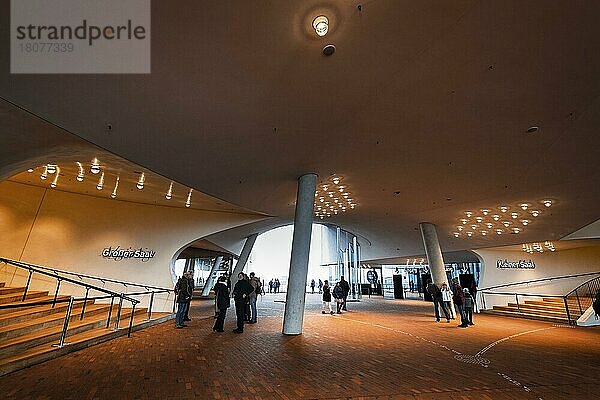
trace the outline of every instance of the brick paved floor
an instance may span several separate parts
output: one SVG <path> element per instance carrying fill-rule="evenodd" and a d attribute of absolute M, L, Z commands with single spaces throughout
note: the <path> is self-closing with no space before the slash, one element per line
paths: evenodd
<path fill-rule="evenodd" d="M 175 330 L 171 322 L 134 333 L 131 339 L 120 338 L 0 378 L 0 398 L 7 400 L 18 399 L 249 399 L 386 399 L 435 400 L 504 399 L 599 399 L 600 391 L 597 380 L 600 375 L 600 330 L 565 327 L 549 323 L 493 316 L 475 315 L 476 326 L 460 330 L 454 321 L 450 324 L 434 322 L 432 306 L 421 301 L 369 299 L 349 304 L 349 312 L 333 316 L 319 314 L 319 295 L 308 295 L 303 335 L 291 337 L 281 334 L 284 295 L 266 295 L 258 302 L 260 323 L 247 326 L 243 335 L 234 335 L 234 310 L 230 309 L 224 334 L 212 333 L 212 303 L 204 301 L 194 302 L 191 313 L 193 320 L 186 329 Z"/>

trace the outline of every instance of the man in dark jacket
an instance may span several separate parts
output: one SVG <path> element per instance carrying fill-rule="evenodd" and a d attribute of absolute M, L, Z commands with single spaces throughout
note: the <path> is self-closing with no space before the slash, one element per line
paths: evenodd
<path fill-rule="evenodd" d="M 193 274 L 195 273 L 189 269 L 184 275 L 188 280 L 189 289 L 189 293 L 191 293 L 190 298 L 190 299 L 186 304 L 183 321 L 186 322 L 191 320 L 189 316 L 189 312 L 192 296 L 193 298 L 193 292 L 195 287 Z"/>
<path fill-rule="evenodd" d="M 242 333 L 244 328 L 245 311 L 247 300 L 248 302 L 248 296 L 252 293 L 254 289 L 244 273 L 240 273 L 238 276 L 238 280 L 234 287 L 233 291 L 233 295 L 236 309 L 237 327 L 233 332 L 238 333 Z"/>
<path fill-rule="evenodd" d="M 461 317 L 461 323 L 458 327 L 464 328 L 468 326 L 468 322 L 464 310 L 464 294 L 463 289 L 459 283 L 457 278 L 452 278 L 452 284 L 453 300 L 456 308 Z"/>
<path fill-rule="evenodd" d="M 187 305 L 191 299 L 192 295 L 187 277 L 184 275 L 179 278 L 179 279 L 175 287 L 176 301 L 178 306 L 176 316 L 176 328 L 182 328 L 186 326 L 183 321 Z"/>
<path fill-rule="evenodd" d="M 441 291 L 430 279 L 427 284 L 427 292 L 431 295 L 434 305 L 436 321 L 440 323 L 440 315 L 439 308 L 441 307 L 445 317 L 448 323 L 450 322 L 450 317 L 443 300 Z"/>
<path fill-rule="evenodd" d="M 213 331 L 218 332 L 224 332 L 223 326 L 226 315 L 227 310 L 230 306 L 229 289 L 227 285 L 227 278 L 224 276 L 220 276 L 214 288 L 215 298 L 217 310 L 217 317 L 215 323 L 213 327 Z"/>
<path fill-rule="evenodd" d="M 345 281 L 344 276 L 340 276 L 340 280 L 339 283 L 343 291 L 343 297 L 342 310 L 347 311 L 347 298 L 350 291 L 350 287 L 347 281 Z"/>

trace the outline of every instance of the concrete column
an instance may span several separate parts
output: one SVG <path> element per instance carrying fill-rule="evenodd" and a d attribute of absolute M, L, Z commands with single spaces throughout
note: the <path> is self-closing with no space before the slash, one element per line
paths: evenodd
<path fill-rule="evenodd" d="M 202 296 L 204 297 L 209 295 L 209 293 L 212 288 L 214 284 L 214 276 L 217 271 L 218 271 L 223 258 L 223 256 L 218 256 L 215 260 L 215 261 L 207 278 L 204 286 L 202 292 Z"/>
<path fill-rule="evenodd" d="M 423 240 L 425 250 L 430 270 L 433 283 L 440 288 L 443 283 L 448 284 L 444 263 L 435 225 L 427 222 L 423 222 L 419 224 Z M 422 285 L 426 285 L 425 281 Z"/>
<path fill-rule="evenodd" d="M 294 223 L 292 246 L 283 325 L 283 334 L 290 335 L 297 335 L 302 333 L 308 267 L 312 228 L 314 203 L 317 175 L 312 173 L 304 175 L 299 178 Z"/>
<path fill-rule="evenodd" d="M 258 236 L 258 232 L 247 237 L 241 252 L 238 260 L 233 270 L 230 278 L 231 282 L 231 290 L 232 292 L 234 287 L 238 280 L 238 274 L 243 271 L 248 260 L 256 240 Z"/>

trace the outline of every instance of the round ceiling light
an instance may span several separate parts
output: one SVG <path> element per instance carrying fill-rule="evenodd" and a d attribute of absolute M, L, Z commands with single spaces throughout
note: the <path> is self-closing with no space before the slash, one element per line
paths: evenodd
<path fill-rule="evenodd" d="M 318 16 L 313 20 L 312 25 L 317 35 L 321 37 L 325 36 L 328 32 L 329 27 L 329 23 L 328 18 L 322 15 Z"/>

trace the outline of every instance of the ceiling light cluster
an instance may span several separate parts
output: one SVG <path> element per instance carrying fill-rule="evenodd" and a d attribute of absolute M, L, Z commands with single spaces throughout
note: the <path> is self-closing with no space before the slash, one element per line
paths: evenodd
<path fill-rule="evenodd" d="M 478 211 L 468 210 L 464 211 L 455 226 L 452 235 L 457 238 L 462 236 L 473 237 L 479 234 L 486 237 L 490 232 L 494 232 L 498 235 L 505 233 L 518 234 L 523 232 L 524 228 L 532 223 L 533 219 L 541 215 L 541 211 L 533 206 L 534 202 L 522 202 L 516 205 L 504 204 L 495 207 L 483 208 Z M 549 208 L 556 203 L 551 199 L 543 199 L 537 203 Z"/>
<path fill-rule="evenodd" d="M 57 188 L 59 185 L 59 177 L 72 174 L 77 182 L 83 182 L 86 174 L 86 165 L 80 162 L 75 162 L 76 167 L 64 165 L 61 173 L 61 167 L 57 164 L 47 164 L 34 168 L 27 169 L 27 173 L 33 173 L 36 169 L 41 168 L 40 179 L 44 181 L 50 179 L 50 188 Z M 93 174 L 99 174 L 98 180 L 95 187 L 99 191 L 103 190 L 106 182 L 111 176 L 115 178 L 113 189 L 110 194 L 110 198 L 115 199 L 118 195 L 118 191 L 121 180 L 120 173 L 112 173 L 106 167 L 102 166 L 97 158 L 94 158 L 89 165 L 89 172 Z M 142 190 L 145 186 L 147 177 L 146 172 L 136 172 L 137 176 L 137 183 L 135 178 L 129 180 L 133 185 L 134 181 L 137 189 Z M 166 200 L 171 200 L 173 196 L 174 183 L 172 180 L 164 196 Z M 185 207 L 191 207 L 192 195 L 192 189 L 189 189 L 185 203 Z"/>
<path fill-rule="evenodd" d="M 522 244 L 522 250 L 527 253 L 532 254 L 536 251 L 542 253 L 546 250 L 547 250 L 551 252 L 557 251 L 554 245 L 551 241 L 545 241 L 543 245 L 539 242 L 531 243 L 530 244 L 526 243 Z"/>
<path fill-rule="evenodd" d="M 356 203 L 351 192 L 347 184 L 342 184 L 343 177 L 336 175 L 332 175 L 327 179 L 318 184 L 315 193 L 315 201 L 314 208 L 315 216 L 321 219 L 342 213 L 356 208 Z"/>
<path fill-rule="evenodd" d="M 408 266 L 412 264 L 413 266 L 422 265 L 425 263 L 427 264 L 425 259 L 423 258 L 419 258 L 421 259 L 406 259 L 406 266 Z"/>

